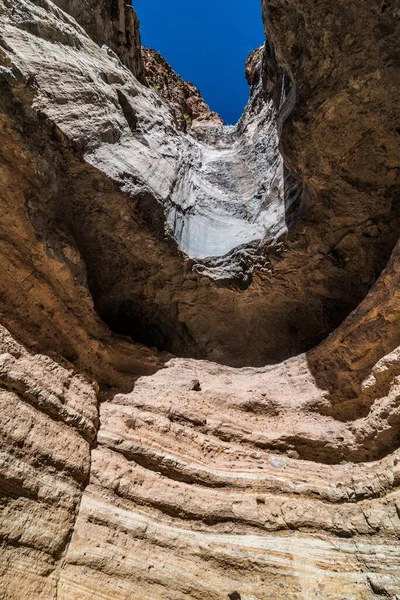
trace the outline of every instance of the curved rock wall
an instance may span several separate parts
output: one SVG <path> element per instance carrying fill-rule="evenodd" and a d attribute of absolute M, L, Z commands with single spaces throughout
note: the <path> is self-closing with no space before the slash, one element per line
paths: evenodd
<path fill-rule="evenodd" d="M 132 9 L 117 2 L 53 3 L 47 0 L 0 0 L 0 200 L 0 314 L 3 327 L 0 337 L 1 437 L 0 596 L 12 600 L 167 599 L 271 600 L 400 598 L 399 398 L 398 217 L 397 187 L 398 137 L 396 130 L 396 3 L 263 1 L 267 41 L 262 58 L 250 64 L 252 93 L 242 119 L 235 128 L 197 124 L 189 133 L 176 128 L 176 117 L 160 94 L 143 84 L 137 21 Z"/>
<path fill-rule="evenodd" d="M 0 400 L 1 406 L 0 435 L 1 544 L 0 573 L 0 595 L 4 598 L 56 598 L 58 582 L 57 570 L 70 541 L 81 499 L 82 491 L 88 482 L 91 444 L 96 436 L 98 424 L 97 388 L 67 365 L 43 355 L 31 353 L 13 339 L 7 330 L 1 328 L 0 378 L 1 382 Z"/>
<path fill-rule="evenodd" d="M 261 77 L 243 117 L 236 128 L 197 128 L 195 137 L 175 130 L 173 116 L 155 91 L 143 88 L 121 65 L 111 51 L 94 44 L 62 13 L 37 6 L 15 4 L 11 23 L 5 18 L 4 43 L 15 81 L 6 82 L 11 124 L 15 118 L 12 106 L 19 104 L 21 121 L 41 134 L 12 140 L 19 153 L 43 154 L 47 163 L 41 166 L 45 181 L 52 180 L 44 206 L 43 183 L 37 178 L 24 184 L 33 200 L 19 199 L 20 207 L 27 205 L 36 236 L 49 236 L 49 215 L 62 224 L 47 242 L 55 256 L 68 238 L 76 263 L 71 276 L 87 282 L 98 313 L 119 333 L 130 334 L 134 340 L 180 355 L 217 360 L 234 366 L 263 365 L 311 348 L 336 326 L 360 302 L 384 266 L 398 237 L 397 203 L 379 202 L 375 193 L 364 193 L 355 212 L 353 203 L 329 210 L 320 191 L 285 167 L 276 146 L 284 117 L 290 109 L 294 93 L 285 94 L 279 72 L 274 80 L 275 59 L 266 57 L 265 69 L 270 75 L 270 95 L 265 99 Z M 62 155 L 52 140 L 54 126 L 62 140 Z M 20 184 L 27 179 L 26 161 L 22 161 Z M 43 21 L 42 28 L 31 34 L 28 28 Z M 143 240 L 139 245 L 131 241 L 139 236 Z M 41 109 L 30 111 L 32 101 Z"/>
<path fill-rule="evenodd" d="M 153 377 L 140 379 L 131 395 L 120 395 L 102 405 L 97 449 L 92 453 L 91 481 L 85 492 L 60 581 L 59 598 L 94 598 L 100 584 L 105 598 L 121 599 L 128 595 L 153 598 L 271 599 L 280 598 L 372 599 L 381 595 L 396 599 L 400 581 L 399 518 L 399 451 L 374 462 L 354 464 L 348 461 L 364 459 L 372 430 L 378 430 L 377 408 L 366 418 L 344 423 L 317 413 L 324 402 L 323 392 L 316 387 L 304 356 L 267 370 L 235 370 L 213 364 L 176 359 Z M 375 401 L 382 413 L 392 411 L 391 418 L 399 414 L 393 386 L 391 408 L 386 397 Z"/>

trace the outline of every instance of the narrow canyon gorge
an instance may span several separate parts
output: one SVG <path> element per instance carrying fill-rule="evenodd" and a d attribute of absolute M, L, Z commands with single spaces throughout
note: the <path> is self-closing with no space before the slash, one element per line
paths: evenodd
<path fill-rule="evenodd" d="M 266 44 L 252 52 L 243 68 L 249 84 L 249 101 L 237 126 L 227 126 L 208 106 L 194 85 L 183 80 L 156 50 L 142 47 L 136 9 L 122 0 L 0 0 L 0 600 L 400 600 L 400 6 L 398 0 L 261 0 Z"/>

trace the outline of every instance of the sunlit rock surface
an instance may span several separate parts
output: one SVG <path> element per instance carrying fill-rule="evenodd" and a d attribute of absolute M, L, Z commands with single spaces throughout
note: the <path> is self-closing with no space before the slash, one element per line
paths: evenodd
<path fill-rule="evenodd" d="M 0 0 L 0 383 L 0 491 L 0 597 L 9 600 L 185 599 L 242 600 L 368 600 L 400 597 L 399 398 L 400 362 L 398 160 L 396 44 L 399 38 L 396 2 L 342 4 L 265 0 L 263 6 L 268 41 L 261 60 L 249 61 L 250 100 L 238 125 L 229 129 L 204 118 L 183 132 L 169 98 L 146 84 L 136 14 L 120 2 Z"/>
<path fill-rule="evenodd" d="M 141 53 L 144 64 L 146 83 L 166 101 L 173 112 L 176 126 L 183 131 L 187 131 L 192 127 L 205 122 L 208 124 L 220 125 L 224 124 L 221 118 L 216 112 L 211 111 L 209 107 L 204 100 L 200 92 L 192 83 L 184 81 L 172 68 L 167 62 L 156 50 L 144 47 L 141 47 Z"/>
<path fill-rule="evenodd" d="M 243 599 L 297 598 L 360 599 L 379 597 L 380 592 L 396 599 L 400 583 L 399 513 L 399 451 L 372 463 L 342 462 L 363 459 L 368 432 L 378 426 L 373 411 L 368 418 L 346 424 L 318 413 L 328 400 L 315 384 L 304 355 L 271 369 L 238 371 L 210 363 L 176 359 L 153 377 L 140 379 L 131 395 L 119 395 L 101 405 L 98 445 L 93 452 L 90 482 L 84 493 L 79 514 L 60 580 L 59 598 L 94 598 L 100 585 L 104 598 L 121 599 L 128 595 L 153 598 L 199 598 L 226 599 L 236 592 Z M 376 398 L 377 406 L 389 408 L 385 398 Z M 391 404 L 392 417 L 399 410 Z"/>
<path fill-rule="evenodd" d="M 223 257 L 236 248 L 254 242 L 275 244 L 287 230 L 285 221 L 284 182 L 283 161 L 277 150 L 278 139 L 275 122 L 275 112 L 271 101 L 263 107 L 261 114 L 252 114 L 249 109 L 237 127 L 222 127 L 208 135 L 206 129 L 198 139 L 187 139 L 184 169 L 171 195 L 171 206 L 168 210 L 167 220 L 181 249 L 191 258 Z"/>

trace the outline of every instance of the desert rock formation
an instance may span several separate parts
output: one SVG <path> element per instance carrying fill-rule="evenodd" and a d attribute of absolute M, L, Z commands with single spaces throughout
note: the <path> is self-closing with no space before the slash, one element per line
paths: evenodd
<path fill-rule="evenodd" d="M 223 124 L 222 120 L 218 114 L 210 110 L 209 106 L 206 104 L 199 91 L 192 83 L 184 81 L 171 67 L 163 57 L 158 52 L 153 49 L 142 47 L 141 53 L 143 58 L 146 80 L 149 85 L 169 104 L 174 114 L 177 127 L 184 131 L 199 124 L 204 126 L 207 123 L 214 126 Z"/>
<path fill-rule="evenodd" d="M 399 8 L 394 0 L 347 2 L 262 0 L 267 43 L 246 63 L 251 97 L 237 126 L 225 128 L 194 93 L 193 128 L 187 129 L 181 119 L 187 86 L 158 56 L 141 49 L 138 20 L 132 8 L 117 0 L 0 0 L 0 243 L 1 513 L 0 598 L 6 600 L 187 600 L 311 600 L 400 599 L 400 267 L 398 54 Z"/>

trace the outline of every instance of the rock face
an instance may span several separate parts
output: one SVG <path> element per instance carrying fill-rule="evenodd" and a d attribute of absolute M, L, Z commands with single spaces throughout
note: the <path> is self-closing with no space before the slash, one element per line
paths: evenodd
<path fill-rule="evenodd" d="M 45 356 L 31 353 L 15 341 L 6 330 L 2 327 L 0 366 L 1 388 L 0 396 L 1 408 L 1 460 L 1 512 L 0 523 L 2 540 L 0 594 L 2 598 L 56 598 L 58 582 L 57 569 L 71 538 L 83 489 L 88 480 L 90 465 L 90 449 L 98 428 L 97 388 L 68 367 Z"/>
<path fill-rule="evenodd" d="M 155 54 L 141 49 L 137 16 L 120 1 L 0 0 L 0 193 L 1 197 L 0 244 L 1 514 L 0 597 L 8 600 L 171 599 L 279 600 L 400 598 L 400 471 L 399 467 L 400 279 L 398 180 L 398 7 L 394 1 L 346 3 L 270 0 L 262 2 L 268 43 L 247 61 L 250 100 L 237 127 L 224 127 L 208 114 L 199 97 Z M 188 132 L 181 120 L 186 101 L 197 118 Z"/>
<path fill-rule="evenodd" d="M 138 20 L 137 15 L 132 6 L 123 0 L 107 0 L 100 2 L 96 0 L 55 0 L 54 4 L 73 17 L 88 33 L 92 39 L 100 45 L 105 44 L 116 53 L 121 62 L 143 83 L 145 82 L 145 73 L 142 55 Z"/>
<path fill-rule="evenodd" d="M 131 395 L 119 395 L 101 405 L 99 443 L 93 452 L 90 482 L 84 493 L 76 525 L 61 574 L 58 598 L 78 599 L 95 598 L 99 587 L 104 597 L 118 600 L 126 597 L 173 598 L 251 599 L 289 598 L 366 599 L 385 595 L 396 599 L 400 583 L 399 496 L 395 490 L 399 482 L 398 451 L 382 459 L 354 465 L 351 460 L 364 460 L 371 431 L 380 427 L 378 413 L 393 411 L 391 419 L 398 415 L 394 388 L 390 407 L 387 398 L 377 398 L 375 412 L 349 424 L 318 413 L 327 401 L 322 391 L 317 388 L 303 356 L 279 366 L 259 371 L 231 369 L 214 364 L 176 359 L 155 376 L 140 379 Z M 379 441 L 374 449 L 379 455 Z"/>
<path fill-rule="evenodd" d="M 235 128 L 204 128 L 189 136 L 175 129 L 173 114 L 152 89 L 145 89 L 121 64 L 112 52 L 93 43 L 71 19 L 55 7 L 16 3 L 11 16 L 5 15 L 4 43 L 6 48 L 4 83 L 4 145 L 11 154 L 3 166 L 10 189 L 4 191 L 30 219 L 12 219 L 20 227 L 26 225 L 35 239 L 26 244 L 26 286 L 31 286 L 37 269 L 54 270 L 47 283 L 57 286 L 59 264 L 70 283 L 61 290 L 69 307 L 77 302 L 76 287 L 88 299 L 73 310 L 70 318 L 76 318 L 93 299 L 98 314 L 118 333 L 131 335 L 135 341 L 180 355 L 213 360 L 235 366 L 261 366 L 311 348 L 336 326 L 357 306 L 384 267 L 397 240 L 399 222 L 396 203 L 381 200 L 382 188 L 363 193 L 354 211 L 354 202 L 328 210 L 318 191 L 288 171 L 277 146 L 283 119 L 293 100 L 293 90 L 285 96 L 289 78 L 278 70 L 274 80 L 275 61 L 265 60 L 270 92 L 266 97 L 261 76 L 241 121 Z M 68 330 L 49 319 L 39 341 L 44 351 L 54 350 Z M 38 294 L 38 315 L 24 315 L 26 327 L 36 329 L 45 312 L 52 314 L 53 308 L 45 294 Z M 21 319 L 18 313 L 19 299 L 9 297 L 5 326 Z M 47 249 L 45 259 L 30 251 L 40 241 L 59 261 L 50 268 Z M 21 294 L 6 283 L 8 296 Z M 390 179 L 385 194 L 393 194 L 393 183 Z M 84 336 L 89 326 L 83 323 L 78 329 Z M 86 342 L 74 353 L 87 352 Z M 14 175 L 18 169 L 18 201 Z M 34 166 L 31 174 L 25 165 Z M 64 260 L 65 253 L 74 258 Z"/>
<path fill-rule="evenodd" d="M 155 50 L 143 47 L 141 53 L 143 57 L 146 79 L 148 83 L 162 98 L 168 102 L 174 114 L 177 127 L 182 130 L 185 131 L 194 126 L 208 123 L 212 125 L 223 125 L 222 120 L 217 113 L 211 111 L 209 107 L 205 102 L 200 93 L 192 83 L 185 81 L 177 74 L 173 70 L 164 58 Z"/>
<path fill-rule="evenodd" d="M 259 68 L 263 57 L 264 49 L 264 45 L 256 49 L 251 52 L 247 59 L 245 67 L 245 73 L 246 79 L 249 85 L 249 86 L 253 86 L 255 82 L 255 77 L 260 73 L 261 69 Z"/>

